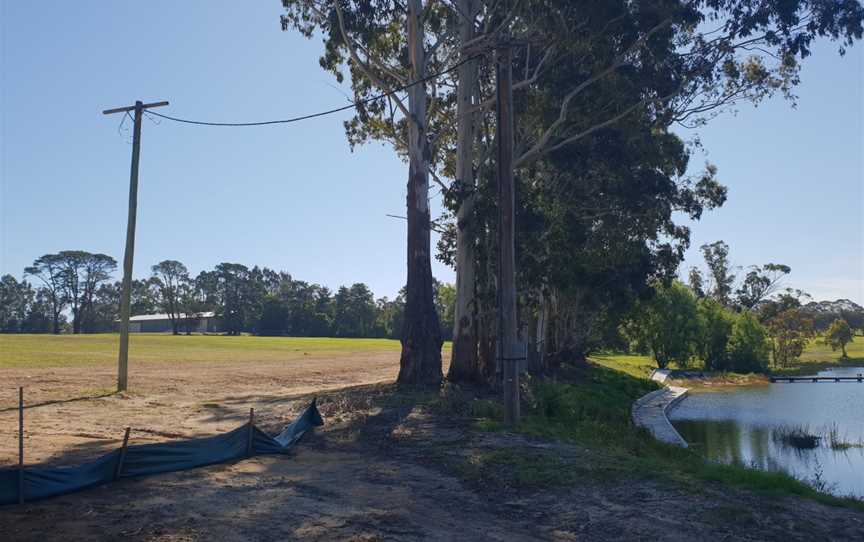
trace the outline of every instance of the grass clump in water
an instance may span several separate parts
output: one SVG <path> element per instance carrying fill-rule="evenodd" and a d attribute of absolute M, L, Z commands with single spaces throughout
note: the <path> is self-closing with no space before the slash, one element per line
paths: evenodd
<path fill-rule="evenodd" d="M 821 436 L 812 434 L 807 426 L 792 426 L 786 425 L 777 427 L 772 430 L 772 438 L 775 443 L 798 450 L 811 450 L 820 447 Z"/>
<path fill-rule="evenodd" d="M 772 438 L 775 443 L 802 451 L 816 449 L 823 446 L 835 451 L 843 451 L 856 448 L 864 448 L 864 438 L 857 441 L 850 441 L 846 435 L 841 435 L 838 425 L 834 423 L 814 432 L 807 426 L 786 425 L 778 427 L 772 430 Z"/>

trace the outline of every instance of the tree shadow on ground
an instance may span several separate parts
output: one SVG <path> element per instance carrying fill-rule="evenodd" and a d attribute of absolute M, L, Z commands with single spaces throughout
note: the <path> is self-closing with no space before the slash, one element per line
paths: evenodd
<path fill-rule="evenodd" d="M 26 410 L 40 407 L 84 401 L 105 398 L 117 395 L 117 392 L 107 392 L 99 394 L 89 394 L 78 397 L 63 399 L 51 400 L 34 403 L 25 403 L 24 408 Z M 0 408 L 0 413 L 20 410 L 19 409 L 18 405 L 11 407 Z"/>

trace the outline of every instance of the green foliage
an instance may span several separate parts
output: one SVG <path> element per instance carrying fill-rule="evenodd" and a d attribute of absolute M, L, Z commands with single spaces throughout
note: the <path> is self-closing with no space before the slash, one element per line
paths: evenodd
<path fill-rule="evenodd" d="M 533 384 L 527 400 L 529 407 L 522 423 L 523 431 L 549 436 L 565 434 L 582 442 L 607 443 L 618 438 L 609 430 L 615 427 L 625 426 L 630 424 L 630 411 L 633 400 L 659 387 L 654 381 L 637 379 L 610 369 L 596 367 L 581 372 L 578 382 L 539 381 Z"/>
<path fill-rule="evenodd" d="M 728 355 L 727 350 L 736 318 L 734 314 L 725 308 L 717 301 L 712 298 L 703 298 L 698 301 L 699 325 L 699 335 L 696 349 L 707 370 L 726 370 L 728 366 Z"/>
<path fill-rule="evenodd" d="M 631 340 L 631 349 L 650 351 L 661 368 L 674 361 L 681 367 L 694 360 L 700 360 L 707 371 L 730 371 L 742 373 L 763 372 L 767 369 L 769 347 L 766 330 L 754 315 L 748 312 L 738 313 L 722 305 L 719 301 L 708 297 L 697 299 L 690 289 L 677 282 L 668 287 L 657 285 L 655 298 L 639 306 L 625 326 L 625 332 Z M 668 354 L 673 351 L 678 353 L 675 357 Z"/>
<path fill-rule="evenodd" d="M 152 277 L 132 280 L 131 311 L 133 315 L 165 312 L 175 321 L 174 333 L 191 332 L 197 324 L 195 315 L 214 310 L 227 334 L 251 333 L 272 336 L 399 338 L 404 314 L 404 289 L 393 301 L 383 298 L 376 300 L 368 286 L 362 282 L 340 288 L 334 296 L 327 287 L 291 278 L 288 273 L 234 263 L 220 263 L 212 270 L 204 270 L 193 280 L 184 264 L 175 260 L 165 260 L 151 267 Z M 77 330 L 87 333 L 111 332 L 119 315 L 121 285 L 119 281 L 110 282 L 110 271 L 116 266 L 110 256 L 79 251 L 65 251 L 41 257 L 24 274 L 40 279 L 44 286 L 36 290 L 26 281 L 18 281 L 9 274 L 0 278 L 0 333 L 25 333 L 60 332 L 65 321 L 64 310 L 71 308 L 79 314 Z M 455 286 L 434 280 L 434 299 L 448 337 L 453 324 L 455 305 Z M 181 314 L 193 316 L 180 319 Z"/>
<path fill-rule="evenodd" d="M 26 321 L 35 298 L 35 292 L 29 283 L 23 280 L 19 282 L 11 275 L 0 276 L 0 333 L 14 333 L 24 331 Z"/>
<path fill-rule="evenodd" d="M 356 283 L 349 287 L 341 287 L 337 292 L 334 299 L 334 325 L 335 335 L 341 337 L 362 337 L 371 336 L 375 324 L 376 314 L 376 307 L 372 293 L 364 283 Z"/>
<path fill-rule="evenodd" d="M 650 351 L 660 368 L 664 368 L 674 361 L 680 366 L 686 366 L 695 352 L 700 333 L 699 318 L 695 296 L 687 287 L 674 280 L 670 285 L 655 284 L 655 294 L 650 300 L 639 303 L 626 327 L 626 333 L 638 348 L 645 348 Z"/>
<path fill-rule="evenodd" d="M 452 339 L 452 333 L 454 328 L 455 318 L 456 292 L 455 284 L 444 283 L 434 280 L 433 282 L 436 311 L 439 316 L 442 334 L 442 339 L 447 340 Z"/>
<path fill-rule="evenodd" d="M 395 299 L 391 301 L 386 296 L 377 301 L 377 312 L 376 325 L 377 335 L 393 339 L 400 339 L 404 318 L 404 293 L 400 292 L 399 296 Z"/>
<path fill-rule="evenodd" d="M 68 302 L 64 290 L 64 276 L 60 254 L 47 254 L 34 261 L 32 265 L 25 268 L 24 274 L 38 278 L 42 283 L 40 290 L 49 308 L 52 322 L 52 333 L 60 333 L 62 313 Z"/>
<path fill-rule="evenodd" d="M 774 365 L 780 367 L 788 367 L 801 356 L 809 341 L 814 335 L 813 321 L 798 308 L 790 308 L 782 311 L 768 321 L 767 327 L 772 340 Z"/>
<path fill-rule="evenodd" d="M 849 358 L 846 350 L 846 345 L 854 340 L 853 332 L 846 320 L 838 318 L 834 320 L 828 329 L 825 336 L 825 342 L 835 351 L 839 349 L 842 351 L 842 358 Z"/>
<path fill-rule="evenodd" d="M 72 329 L 74 334 L 93 330 L 93 321 L 97 318 L 96 309 L 98 290 L 110 277 L 117 265 L 116 261 L 108 255 L 78 250 L 68 250 L 53 254 L 47 254 L 35 260 L 33 264 L 25 269 L 25 274 L 39 278 L 43 282 L 45 295 L 42 297 L 50 304 L 54 332 L 59 334 L 61 313 L 68 306 L 72 315 Z"/>
<path fill-rule="evenodd" d="M 714 243 L 702 245 L 701 248 L 705 261 L 708 267 L 712 286 L 708 294 L 714 299 L 724 306 L 730 306 L 731 301 L 730 296 L 732 292 L 732 287 L 735 280 L 735 275 L 731 273 L 728 257 L 729 251 L 729 247 L 724 241 L 718 241 Z"/>
<path fill-rule="evenodd" d="M 688 285 L 696 297 L 701 299 L 701 298 L 705 297 L 704 284 L 704 279 L 700 270 L 696 267 L 692 266 L 689 271 L 688 276 Z"/>
<path fill-rule="evenodd" d="M 801 299 L 809 298 L 809 295 L 800 290 L 788 289 L 774 298 L 766 301 L 759 306 L 756 312 L 761 323 L 766 324 L 782 312 L 792 309 L 796 309 L 802 307 Z"/>
<path fill-rule="evenodd" d="M 286 335 L 316 337 L 332 335 L 334 315 L 333 299 L 329 288 L 293 279 L 288 273 L 279 273 L 272 286 L 268 288 L 263 307 L 262 317 L 258 325 L 258 333 L 266 335 Z M 265 274 L 270 272 L 265 268 Z"/>
<path fill-rule="evenodd" d="M 736 291 L 736 297 L 738 306 L 746 310 L 750 310 L 773 293 L 777 288 L 784 276 L 789 274 L 792 269 L 788 266 L 781 264 L 768 263 L 760 267 L 756 266 L 752 266 L 741 285 Z"/>
<path fill-rule="evenodd" d="M 187 293 L 192 285 L 188 270 L 184 264 L 175 260 L 164 260 L 151 267 L 153 288 L 157 293 L 156 297 L 158 306 L 161 312 L 168 314 L 172 324 L 173 333 L 178 334 L 180 330 L 180 315 L 193 312 L 186 306 Z M 146 307 L 139 307 L 132 314 L 146 314 L 151 311 L 142 310 Z"/>
<path fill-rule="evenodd" d="M 759 323 L 757 318 L 747 311 L 736 316 L 734 320 L 731 334 L 729 340 L 727 352 L 729 370 L 740 373 L 757 373 L 766 371 L 769 363 L 770 348 L 766 329 Z"/>

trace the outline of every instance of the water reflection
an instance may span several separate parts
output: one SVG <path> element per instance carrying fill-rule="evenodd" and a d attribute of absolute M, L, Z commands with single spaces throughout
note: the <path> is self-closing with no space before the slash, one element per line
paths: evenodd
<path fill-rule="evenodd" d="M 787 472 L 800 479 L 810 481 L 817 477 L 827 485 L 827 489 L 837 494 L 864 497 L 864 448 L 857 446 L 846 449 L 832 449 L 829 428 L 835 429 L 835 445 L 838 434 L 842 441 L 858 445 L 864 442 L 864 385 L 856 383 L 822 383 L 778 384 L 766 386 L 739 388 L 715 392 L 693 394 L 681 403 L 671 414 L 673 424 L 692 447 L 710 460 L 756 467 L 766 470 Z M 839 370 L 821 372 L 818 376 L 837 376 L 862 373 L 862 368 L 844 368 Z M 790 429 L 820 437 L 810 442 L 789 438 Z"/>

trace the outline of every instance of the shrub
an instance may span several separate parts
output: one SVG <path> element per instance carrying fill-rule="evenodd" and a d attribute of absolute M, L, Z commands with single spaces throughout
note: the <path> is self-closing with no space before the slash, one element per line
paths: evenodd
<path fill-rule="evenodd" d="M 640 302 L 624 330 L 634 346 L 649 349 L 660 368 L 664 368 L 674 361 L 680 366 L 686 366 L 693 355 L 699 332 L 699 325 L 696 301 L 692 292 L 680 282 L 674 281 L 668 286 L 658 283 L 654 285 L 655 295 L 648 302 Z"/>
<path fill-rule="evenodd" d="M 768 366 L 770 350 L 767 333 L 765 329 L 751 313 L 747 312 L 735 317 L 729 339 L 727 351 L 728 366 L 730 370 L 737 372 L 765 372 Z"/>
<path fill-rule="evenodd" d="M 728 354 L 727 349 L 736 316 L 714 299 L 704 298 L 698 301 L 699 327 L 699 334 L 697 346 L 697 350 L 707 370 L 728 370 Z"/>

